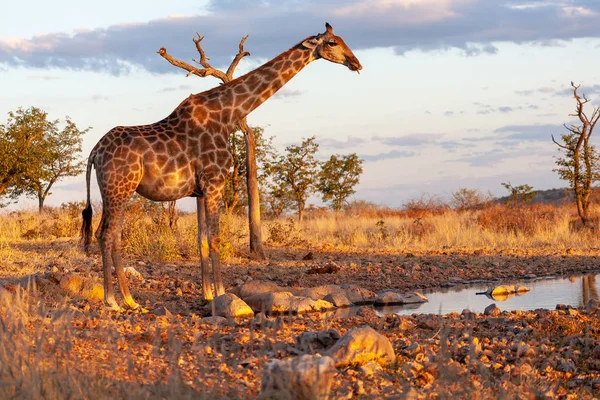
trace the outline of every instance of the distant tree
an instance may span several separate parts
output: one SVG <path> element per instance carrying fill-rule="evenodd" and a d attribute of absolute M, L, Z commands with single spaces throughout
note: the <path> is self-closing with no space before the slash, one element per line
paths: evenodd
<path fill-rule="evenodd" d="M 319 163 L 314 156 L 319 147 L 314 136 L 303 140 L 300 146 L 294 145 L 286 147 L 285 154 L 280 156 L 275 160 L 266 165 L 271 183 L 270 194 L 275 196 L 281 201 L 291 200 L 295 203 L 298 214 L 299 221 L 302 221 L 307 199 L 314 192 L 318 171 Z"/>
<path fill-rule="evenodd" d="M 50 128 L 44 112 L 36 108 L 31 108 L 25 111 L 20 109 L 16 112 L 9 112 L 7 123 L 0 126 L 0 197 L 6 202 L 1 204 L 5 206 L 7 200 L 13 200 L 23 193 L 22 186 L 23 177 L 32 170 L 39 170 L 41 166 L 41 152 L 43 148 L 44 132 Z"/>
<path fill-rule="evenodd" d="M 516 186 L 514 186 L 509 182 L 505 183 L 501 183 L 510 193 L 508 197 L 507 203 L 510 205 L 519 205 L 528 202 L 534 198 L 536 194 L 533 190 L 533 187 L 527 184 Z"/>
<path fill-rule="evenodd" d="M 63 128 L 59 129 L 59 120 L 49 121 L 47 117 L 47 113 L 34 107 L 25 110 L 21 109 L 10 113 L 8 123 L 1 129 L 3 146 L 16 145 L 18 153 L 10 156 L 7 166 L 3 171 L 12 171 L 12 182 L 9 187 L 9 196 L 15 197 L 21 194 L 38 198 L 39 211 L 43 210 L 44 202 L 56 182 L 65 177 L 79 175 L 83 170 L 84 162 L 79 159 L 83 135 L 91 128 L 81 130 L 67 117 Z"/>
<path fill-rule="evenodd" d="M 574 98 L 576 102 L 575 114 L 569 114 L 578 118 L 581 125 L 564 126 L 569 132 L 561 135 L 562 143 L 557 142 L 552 135 L 553 142 L 559 146 L 559 151 L 564 155 L 556 160 L 557 167 L 554 171 L 558 173 L 561 179 L 568 181 L 570 187 L 573 192 L 579 216 L 584 226 L 589 222 L 589 215 L 590 198 L 593 183 L 599 180 L 600 157 L 594 145 L 590 142 L 590 138 L 600 117 L 600 107 L 594 107 L 590 118 L 584 111 L 584 105 L 591 101 L 584 95 L 580 96 L 577 92 L 580 86 L 571 82 Z"/>
<path fill-rule="evenodd" d="M 452 193 L 450 202 L 452 207 L 457 210 L 461 211 L 466 210 L 479 209 L 492 200 L 492 197 L 490 193 L 484 193 L 478 189 L 474 189 L 460 188 L 460 189 Z"/>
<path fill-rule="evenodd" d="M 334 211 L 339 212 L 350 196 L 355 193 L 354 187 L 359 183 L 360 177 L 363 171 L 362 166 L 363 160 L 361 160 L 355 152 L 351 154 L 342 156 L 338 155 L 333 155 L 325 162 L 321 166 L 321 170 L 318 177 L 317 189 L 322 195 L 322 200 L 329 203 L 330 206 Z"/>

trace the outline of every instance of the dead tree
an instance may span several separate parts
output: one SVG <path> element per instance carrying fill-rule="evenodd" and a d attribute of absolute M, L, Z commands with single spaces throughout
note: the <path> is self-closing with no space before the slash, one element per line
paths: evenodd
<path fill-rule="evenodd" d="M 257 176 L 257 166 L 255 150 L 255 138 L 253 130 L 248 127 L 246 117 L 238 122 L 239 129 L 243 132 L 245 141 L 247 155 L 246 158 L 248 201 L 248 210 L 250 241 L 250 252 L 255 258 L 266 259 L 262 242 L 261 231 L 260 208 L 259 192 Z M 242 58 L 251 55 L 244 50 L 244 44 L 248 36 L 243 37 L 239 44 L 238 52 L 232 61 L 226 72 L 224 72 L 211 66 L 208 61 L 209 59 L 202 48 L 201 43 L 204 38 L 199 33 L 192 39 L 201 58 L 198 60 L 192 60 L 202 66 L 201 69 L 177 59 L 168 54 L 165 48 L 161 48 L 157 53 L 173 65 L 188 71 L 187 77 L 191 75 L 195 75 L 202 78 L 209 76 L 214 77 L 226 83 L 234 79 L 233 76 L 235 70 Z M 198 208 L 203 207 L 203 202 L 198 202 Z M 200 208 L 196 212 L 201 213 Z"/>
<path fill-rule="evenodd" d="M 555 170 L 563 180 L 568 180 L 574 193 L 578 214 L 584 226 L 589 225 L 589 214 L 590 196 L 592 189 L 592 184 L 599 179 L 599 163 L 600 159 L 594 145 L 590 143 L 590 138 L 600 117 L 600 107 L 594 107 L 590 118 L 584 111 L 584 106 L 590 101 L 584 94 L 580 96 L 577 92 L 580 86 L 571 82 L 574 98 L 576 102 L 576 112 L 568 115 L 579 118 L 580 125 L 565 126 L 569 133 L 561 135 L 562 143 L 557 142 L 552 135 L 552 141 L 564 151 L 564 157 L 558 158 L 556 163 L 559 167 Z"/>

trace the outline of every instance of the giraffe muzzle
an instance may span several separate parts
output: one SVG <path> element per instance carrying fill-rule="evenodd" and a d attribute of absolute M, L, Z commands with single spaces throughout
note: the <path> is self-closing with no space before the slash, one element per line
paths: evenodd
<path fill-rule="evenodd" d="M 362 69 L 362 66 L 356 57 L 346 57 L 344 64 L 345 65 L 352 71 L 355 71 L 360 74 L 360 70 Z"/>

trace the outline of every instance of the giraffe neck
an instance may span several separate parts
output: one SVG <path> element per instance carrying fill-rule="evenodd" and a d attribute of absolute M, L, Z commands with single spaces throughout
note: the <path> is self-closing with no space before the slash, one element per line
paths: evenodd
<path fill-rule="evenodd" d="M 227 120 L 220 119 L 228 128 L 234 127 L 237 122 L 246 116 L 273 95 L 301 70 L 315 59 L 312 49 L 308 49 L 298 44 L 254 70 L 228 83 L 197 95 L 205 99 L 218 98 L 221 111 L 229 109 Z"/>

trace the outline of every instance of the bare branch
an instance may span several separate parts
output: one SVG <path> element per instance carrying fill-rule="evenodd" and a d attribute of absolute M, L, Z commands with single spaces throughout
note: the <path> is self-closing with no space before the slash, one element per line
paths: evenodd
<path fill-rule="evenodd" d="M 207 73 L 206 69 L 197 68 L 185 62 L 179 60 L 175 58 L 168 54 L 166 48 L 161 48 L 157 53 L 173 65 L 188 71 L 187 77 L 191 74 L 196 75 L 200 77 L 206 77 Z"/>
<path fill-rule="evenodd" d="M 566 150 L 572 150 L 572 149 L 566 146 L 561 144 L 556 141 L 553 135 L 551 135 L 552 141 L 557 145 L 562 148 Z"/>
<path fill-rule="evenodd" d="M 238 47 L 238 52 L 233 60 L 230 65 L 226 73 L 227 77 L 231 80 L 233 79 L 233 74 L 237 66 L 243 57 L 249 56 L 250 54 L 251 53 L 244 51 L 244 46 L 245 42 L 249 36 L 250 35 L 246 35 L 246 36 L 242 38 Z"/>

